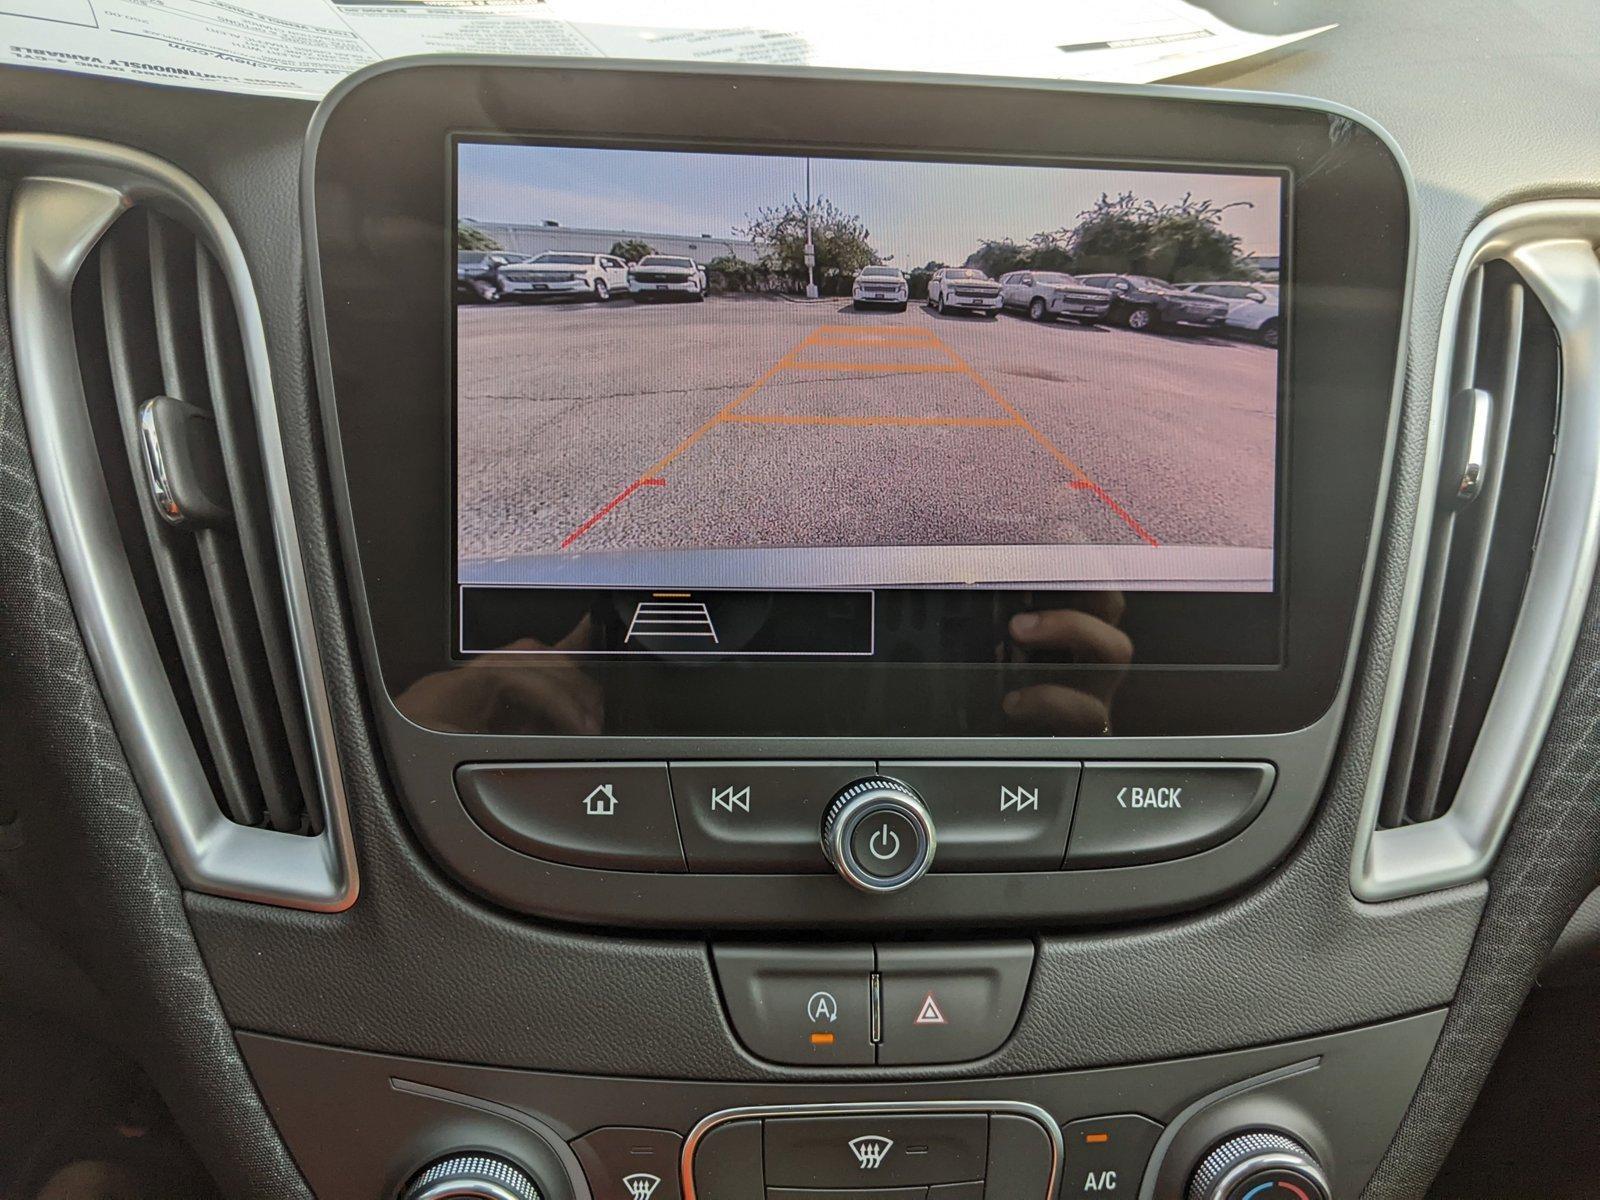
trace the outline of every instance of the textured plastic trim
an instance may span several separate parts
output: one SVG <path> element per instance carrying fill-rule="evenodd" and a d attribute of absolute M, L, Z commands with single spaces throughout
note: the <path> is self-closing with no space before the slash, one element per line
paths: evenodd
<path fill-rule="evenodd" d="M 0 134 L 0 160 L 20 178 L 13 198 L 7 280 L 21 398 L 47 519 L 91 661 L 139 787 L 179 881 L 194 891 L 309 910 L 339 912 L 355 902 L 358 880 L 345 792 L 296 524 L 262 321 L 244 251 L 218 205 L 192 178 L 157 157 L 108 143 L 55 135 Z M 225 277 L 238 318 L 256 414 L 271 518 L 325 825 L 321 835 L 302 836 L 237 825 L 222 814 L 193 745 L 147 624 L 106 489 L 89 419 L 72 330 L 71 291 L 77 274 L 99 240 L 122 213 L 143 203 L 183 221 L 211 251 Z"/>
<path fill-rule="evenodd" d="M 1364 901 L 1386 900 L 1475 881 L 1486 876 L 1499 852 L 1550 725 L 1593 581 L 1600 538 L 1600 362 L 1595 349 L 1600 336 L 1600 200 L 1566 200 L 1518 204 L 1488 217 L 1468 236 L 1451 278 L 1439 343 L 1419 501 L 1402 597 L 1402 622 L 1396 634 L 1351 871 L 1351 890 Z M 1377 821 L 1398 722 L 1439 488 L 1445 425 L 1453 383 L 1451 347 L 1456 346 L 1462 299 L 1472 272 L 1494 260 L 1509 263 L 1546 308 L 1559 336 L 1562 362 L 1556 443 L 1539 535 L 1520 613 L 1482 729 L 1449 811 L 1432 821 L 1379 831 Z"/>

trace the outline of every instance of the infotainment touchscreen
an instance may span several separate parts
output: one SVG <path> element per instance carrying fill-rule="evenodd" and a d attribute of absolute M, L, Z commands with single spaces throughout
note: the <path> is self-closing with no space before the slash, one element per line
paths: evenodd
<path fill-rule="evenodd" d="M 1287 183 L 1282 172 L 1163 168 L 545 144 L 455 137 L 454 325 L 456 574 L 463 652 L 504 650 L 505 615 L 561 588 L 617 598 L 622 627 L 609 652 L 873 654 L 875 597 L 894 589 L 1272 594 L 1278 587 L 1280 360 Z M 758 610 L 762 623 L 789 631 L 775 640 L 736 636 Z"/>

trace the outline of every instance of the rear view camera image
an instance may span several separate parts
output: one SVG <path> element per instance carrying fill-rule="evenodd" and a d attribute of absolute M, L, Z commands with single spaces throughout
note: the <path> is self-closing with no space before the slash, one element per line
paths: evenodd
<path fill-rule="evenodd" d="M 1275 175 L 456 142 L 455 306 L 458 583 L 606 588 L 1032 587 L 1265 592 L 1273 590 L 1279 390 L 1279 287 L 1284 180 Z"/>

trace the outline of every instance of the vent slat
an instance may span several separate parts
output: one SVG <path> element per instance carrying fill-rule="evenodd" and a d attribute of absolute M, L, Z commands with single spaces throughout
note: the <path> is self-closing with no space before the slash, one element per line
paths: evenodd
<path fill-rule="evenodd" d="M 274 701 L 276 719 L 269 724 L 278 732 L 278 754 L 288 754 L 288 772 L 280 771 L 284 788 L 294 784 L 299 796 L 314 795 L 315 784 L 304 711 L 299 698 L 299 676 L 291 654 L 291 635 L 274 549 L 253 409 L 237 325 L 225 281 L 210 254 L 202 251 L 196 261 L 196 294 L 206 377 L 214 408 L 246 586 L 242 598 L 254 614 L 264 670 L 261 687 Z M 311 832 L 320 831 L 316 807 L 300 804 L 295 820 L 308 821 Z"/>
<path fill-rule="evenodd" d="M 245 734 L 235 701 L 213 615 L 208 604 L 188 583 L 201 572 L 194 540 L 163 522 L 150 503 L 147 490 L 140 487 L 143 528 L 160 587 L 162 605 L 172 633 L 195 716 L 221 801 L 231 819 L 244 824 L 259 825 L 265 812 L 253 766 L 245 752 Z M 148 251 L 150 237 L 143 214 L 135 213 L 124 219 L 107 236 L 101 248 L 101 298 L 117 418 L 122 431 L 123 450 L 136 480 L 143 480 L 144 468 L 137 424 L 138 405 L 163 389 L 166 375 L 157 352 L 157 316 Z"/>
<path fill-rule="evenodd" d="M 1524 313 L 1525 289 L 1515 281 L 1508 283 L 1493 312 L 1485 315 L 1480 329 L 1481 363 L 1477 372 L 1493 379 L 1491 431 L 1487 470 L 1480 493 L 1473 502 L 1473 519 L 1464 545 L 1457 547 L 1461 561 L 1449 564 L 1448 575 L 1455 593 L 1429 685 L 1418 758 L 1413 770 L 1406 808 L 1412 821 L 1430 820 L 1441 811 L 1441 794 L 1447 759 L 1477 643 L 1486 577 L 1497 528 L 1512 424 Z"/>
<path fill-rule="evenodd" d="M 195 288 L 195 242 L 191 234 L 178 223 L 151 212 L 146 215 L 150 283 L 154 317 L 155 347 L 162 374 L 162 393 L 207 409 L 211 408 L 198 332 L 200 325 Z"/>
<path fill-rule="evenodd" d="M 1499 678 L 1532 561 L 1553 446 L 1560 355 L 1547 314 L 1505 262 L 1477 269 L 1464 291 L 1451 367 L 1454 404 L 1447 415 L 1440 486 L 1393 747 L 1378 824 L 1386 829 L 1430 821 L 1448 811 Z M 1458 492 L 1470 445 L 1480 435 L 1484 468 L 1476 494 L 1466 498 Z"/>

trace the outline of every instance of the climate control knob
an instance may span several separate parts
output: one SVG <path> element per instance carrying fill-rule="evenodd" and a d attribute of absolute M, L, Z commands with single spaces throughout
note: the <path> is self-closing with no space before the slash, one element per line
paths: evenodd
<path fill-rule="evenodd" d="M 921 877 L 930 867 L 936 847 L 936 834 L 931 816 L 917 793 L 910 786 L 889 777 L 871 777 L 854 782 L 838 793 L 825 813 L 822 828 L 822 843 L 825 854 L 843 878 L 853 886 L 867 893 L 889 893 L 905 888 Z"/>
<path fill-rule="evenodd" d="M 475 1152 L 462 1152 L 437 1160 L 414 1176 L 400 1194 L 400 1200 L 525 1200 L 542 1200 L 541 1193 L 532 1178 L 518 1166 L 498 1156 Z"/>
<path fill-rule="evenodd" d="M 1330 1192 L 1326 1176 L 1313 1154 L 1294 1139 L 1276 1132 L 1258 1131 L 1233 1135 L 1219 1144 L 1201 1161 L 1191 1181 L 1186 1200 L 1329 1200 Z"/>

